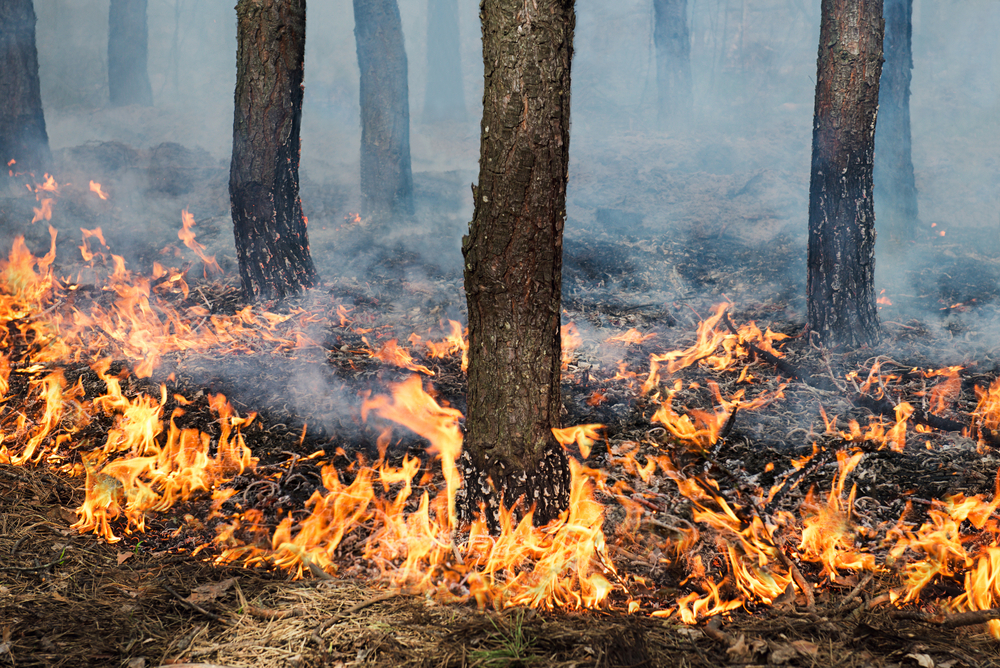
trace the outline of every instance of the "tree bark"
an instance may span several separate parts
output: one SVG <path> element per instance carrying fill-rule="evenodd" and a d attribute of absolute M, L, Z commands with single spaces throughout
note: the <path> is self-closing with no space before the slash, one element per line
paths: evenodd
<path fill-rule="evenodd" d="M 427 77 L 423 116 L 425 122 L 465 122 L 467 117 L 461 68 L 460 37 L 458 19 L 458 0 L 428 0 L 427 35 Z"/>
<path fill-rule="evenodd" d="M 888 243 L 891 250 L 901 251 L 907 243 L 915 239 L 918 218 L 917 195 L 911 149 L 910 104 L 910 88 L 912 65 L 912 0 L 885 0 L 885 36 L 884 45 L 885 59 L 879 87 L 879 109 L 878 130 L 875 136 L 874 188 L 877 225 L 883 244 Z"/>
<path fill-rule="evenodd" d="M 656 54 L 657 87 L 658 103 L 658 120 L 663 128 L 674 123 L 687 120 L 691 112 L 692 98 L 690 53 L 691 45 L 687 21 L 687 0 L 653 0 L 654 12 L 654 42 Z"/>
<path fill-rule="evenodd" d="M 468 517 L 484 505 L 488 522 L 495 529 L 501 505 L 511 508 L 520 501 L 519 514 L 533 506 L 536 525 L 555 519 L 568 505 L 569 478 L 567 457 L 550 430 L 559 426 L 561 349 L 560 334 L 561 273 L 570 123 L 570 70 L 575 17 L 572 0 L 485 0 L 481 7 L 485 74 L 479 183 L 473 189 L 475 208 L 469 234 L 463 240 L 469 324 L 468 413 L 462 465 L 465 485 L 459 497 L 460 516 Z"/>
<path fill-rule="evenodd" d="M 2 0 L 0 4 L 0 102 L 0 167 L 6 172 L 30 172 L 40 176 L 43 171 L 50 168 L 51 158 L 41 99 L 35 33 L 36 17 L 31 0 Z"/>
<path fill-rule="evenodd" d="M 361 154 L 361 174 L 362 214 L 381 218 L 412 214 L 414 210 L 409 134 L 409 114 L 407 61 L 397 0 L 354 0 L 355 33 L 360 74 L 360 96 L 362 131 Z"/>
<path fill-rule="evenodd" d="M 873 155 L 883 37 L 882 0 L 823 0 L 815 103 L 810 190 L 808 258 L 808 318 L 811 329 L 819 334 L 824 346 L 874 344 L 880 338 L 874 287 L 874 256 L 875 234 L 872 188 Z"/>
<path fill-rule="evenodd" d="M 108 71 L 109 98 L 112 106 L 121 106 L 133 104 L 151 106 L 153 101 L 147 66 L 148 54 L 147 0 L 111 0 L 109 11 Z"/>
<path fill-rule="evenodd" d="M 239 0 L 237 6 L 238 38 L 233 147 L 230 182 L 231 205 L 237 254 L 244 295 L 248 300 L 279 299 L 313 285 L 317 278 L 309 249 L 306 226 L 301 207 L 298 178 L 306 6 L 305 0 Z"/>

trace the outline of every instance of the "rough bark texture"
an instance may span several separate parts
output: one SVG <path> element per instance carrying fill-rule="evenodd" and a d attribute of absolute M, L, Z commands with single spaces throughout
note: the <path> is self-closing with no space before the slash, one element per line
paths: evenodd
<path fill-rule="evenodd" d="M 147 0 L 111 0 L 109 12 L 108 71 L 109 98 L 112 105 L 119 106 L 134 104 L 148 106 L 152 106 L 152 92 L 147 70 L 148 51 Z"/>
<path fill-rule="evenodd" d="M 383 218 L 413 214 L 413 187 L 410 156 L 407 63 L 400 16 L 396 0 L 354 0 L 355 33 L 360 74 L 360 94 L 362 133 L 360 174 L 363 215 Z"/>
<path fill-rule="evenodd" d="M 40 175 L 52 163 L 41 100 L 35 33 L 36 18 L 31 0 L 1 0 L 0 5 L 0 102 L 0 156 L 2 172 L 32 172 Z M 16 164 L 8 164 L 14 159 Z"/>
<path fill-rule="evenodd" d="M 560 339 L 560 290 L 570 122 L 570 68 L 575 17 L 572 0 L 486 0 L 481 7 L 485 75 L 479 183 L 473 190 L 475 208 L 469 234 L 463 241 L 469 324 L 468 417 L 463 461 L 464 485 L 458 509 L 467 516 L 485 505 L 487 519 L 495 524 L 500 503 L 509 508 L 522 499 L 521 511 L 535 505 L 535 523 L 542 524 L 556 517 L 568 504 L 569 475 L 567 458 L 550 431 L 559 425 L 561 344 Z"/>
<path fill-rule="evenodd" d="M 890 250 L 899 251 L 907 242 L 914 241 L 918 217 L 917 196 L 911 150 L 910 106 L 910 87 L 912 64 L 912 0 L 885 0 L 885 32 L 884 47 L 885 59 L 879 87 L 879 107 L 878 130 L 875 137 L 874 185 L 877 226 L 882 244 L 888 244 Z"/>
<path fill-rule="evenodd" d="M 427 37 L 427 78 L 423 117 L 425 122 L 464 122 L 467 116 L 462 79 L 457 0 L 428 0 Z"/>
<path fill-rule="evenodd" d="M 231 205 L 237 254 L 244 293 L 248 300 L 281 298 L 315 284 L 316 272 L 310 255 L 306 227 L 299 197 L 298 173 L 304 49 L 305 43 L 305 0 L 240 0 L 237 6 L 238 40 L 233 149 L 230 182 Z"/>
<path fill-rule="evenodd" d="M 691 45 L 687 22 L 687 0 L 653 0 L 654 12 L 654 42 L 656 54 L 658 109 L 658 119 L 662 126 L 681 120 L 685 120 L 690 116 L 692 100 L 690 52 Z"/>
<path fill-rule="evenodd" d="M 823 0 L 815 103 L 809 213 L 808 270 L 808 318 L 811 329 L 819 334 L 823 345 L 858 346 L 877 342 L 879 333 L 874 286 L 874 256 L 875 234 L 872 188 L 874 141 L 883 37 L 882 0 Z"/>

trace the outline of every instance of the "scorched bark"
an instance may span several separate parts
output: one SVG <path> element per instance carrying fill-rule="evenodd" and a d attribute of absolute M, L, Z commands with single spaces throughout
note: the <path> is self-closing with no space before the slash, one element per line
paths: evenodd
<path fill-rule="evenodd" d="M 238 42 L 233 149 L 230 183 L 231 204 L 237 254 L 244 295 L 249 300 L 281 298 L 315 284 L 316 273 L 309 250 L 306 227 L 299 197 L 298 171 L 305 30 L 305 0 L 240 0 L 237 6 Z"/>
<path fill-rule="evenodd" d="M 2 0 L 0 6 L 0 105 L 0 168 L 16 172 L 34 172 L 37 176 L 52 163 L 41 100 L 35 33 L 36 17 L 31 0 Z"/>
<path fill-rule="evenodd" d="M 147 0 L 111 0 L 109 10 L 108 77 L 110 103 L 115 106 L 134 104 L 148 106 L 152 105 L 152 92 L 147 70 L 148 50 Z"/>
<path fill-rule="evenodd" d="M 874 287 L 874 262 L 875 228 L 872 188 L 874 140 L 882 57 L 883 20 L 881 0 L 823 0 L 814 117 L 809 215 L 808 266 L 808 318 L 811 329 L 819 334 L 822 344 L 856 346 L 875 343 L 880 338 Z"/>
<path fill-rule="evenodd" d="M 662 126 L 676 120 L 685 120 L 689 117 L 691 108 L 691 89 L 690 38 L 687 23 L 687 0 L 653 0 L 654 12 L 654 42 L 656 53 L 656 67 L 658 106 L 658 119 Z"/>
<path fill-rule="evenodd" d="M 534 522 L 541 524 L 557 517 L 568 505 L 569 478 L 567 457 L 550 430 L 559 425 L 561 348 L 560 335 L 560 290 L 569 140 L 570 69 L 575 18 L 572 0 L 486 0 L 481 6 L 485 76 L 479 182 L 473 188 L 474 216 L 463 244 L 469 322 L 468 417 L 463 459 L 464 486 L 458 507 L 466 518 L 484 506 L 489 524 L 496 527 L 501 503 L 508 508 L 521 501 L 520 513 L 535 506 Z"/>

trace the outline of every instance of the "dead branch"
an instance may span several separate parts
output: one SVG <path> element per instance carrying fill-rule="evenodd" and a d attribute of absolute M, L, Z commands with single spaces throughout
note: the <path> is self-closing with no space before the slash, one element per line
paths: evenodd
<path fill-rule="evenodd" d="M 244 607 L 244 611 L 250 615 L 268 621 L 272 621 L 281 620 L 289 618 L 306 616 L 309 612 L 299 606 L 295 606 L 284 610 L 260 607 L 248 604 Z"/>

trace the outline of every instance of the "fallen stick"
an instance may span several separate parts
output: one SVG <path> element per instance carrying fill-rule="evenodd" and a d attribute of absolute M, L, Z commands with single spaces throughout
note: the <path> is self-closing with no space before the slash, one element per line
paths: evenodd
<path fill-rule="evenodd" d="M 923 613 L 918 611 L 900 610 L 895 611 L 891 616 L 895 619 L 918 621 L 935 624 L 943 628 L 950 629 L 965 626 L 979 624 L 994 620 L 1000 619 L 1000 608 L 990 608 L 992 609 L 970 611 L 951 614 L 941 614 Z"/>
<path fill-rule="evenodd" d="M 165 582 L 161 582 L 160 585 L 180 602 L 185 606 L 213 620 L 224 624 L 228 624 L 228 622 L 215 613 L 211 612 L 192 602 L 185 599 L 175 590 L 171 586 Z"/>

